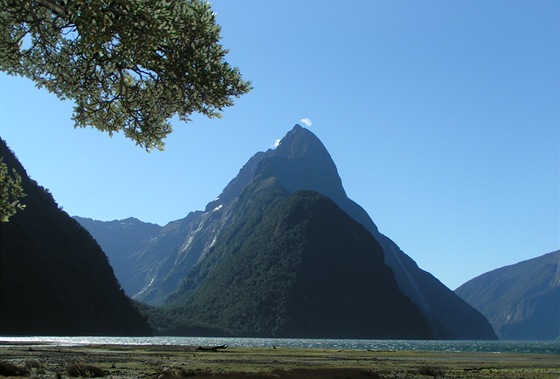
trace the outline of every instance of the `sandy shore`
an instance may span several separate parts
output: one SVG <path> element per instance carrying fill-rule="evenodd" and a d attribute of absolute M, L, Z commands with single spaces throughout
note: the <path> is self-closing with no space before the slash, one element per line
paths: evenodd
<path fill-rule="evenodd" d="M 6 344 L 0 343 L 0 376 L 14 376 L 8 370 L 14 366 L 26 375 L 37 378 L 66 378 L 77 374 L 72 371 L 81 370 L 83 376 L 103 375 L 109 378 L 150 378 L 161 379 L 185 377 L 239 378 L 420 378 L 537 378 L 560 379 L 560 355 L 511 354 L 390 351 L 360 351 L 319 349 L 263 348 L 229 348 L 212 351 L 199 350 L 198 347 L 106 345 L 73 346 Z"/>

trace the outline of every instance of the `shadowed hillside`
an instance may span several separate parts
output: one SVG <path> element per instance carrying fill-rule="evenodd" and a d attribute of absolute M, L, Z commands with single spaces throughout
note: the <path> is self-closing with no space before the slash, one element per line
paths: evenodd
<path fill-rule="evenodd" d="M 349 217 L 329 199 L 319 193 L 302 191 L 289 195 L 280 188 L 273 177 L 255 183 L 240 196 L 239 213 L 230 227 L 224 230 L 210 258 L 204 260 L 187 275 L 184 287 L 169 300 L 174 313 L 181 314 L 186 325 L 220 328 L 232 335 L 323 338 L 398 338 L 421 339 L 431 338 L 426 322 L 418 310 L 400 291 L 390 269 L 383 263 L 383 252 L 373 237 L 360 225 Z"/>
<path fill-rule="evenodd" d="M 22 201 L 27 207 L 11 218 L 9 222 L 0 224 L 0 334 L 35 335 L 143 335 L 151 333 L 148 326 L 121 289 L 103 251 L 87 231 L 57 206 L 51 194 L 28 177 L 24 169 L 4 142 L 0 139 L 0 155 L 11 171 L 14 167 L 22 177 L 24 190 L 27 195 Z"/>
<path fill-rule="evenodd" d="M 560 338 L 560 250 L 545 255 L 488 272 L 469 281 L 456 289 L 456 293 L 484 314 L 492 324 L 500 339 L 517 340 L 554 340 Z"/>
<path fill-rule="evenodd" d="M 391 269 L 399 290 L 414 304 L 429 327 L 431 337 L 446 339 L 496 339 L 495 334 L 485 317 L 429 273 L 424 271 L 389 238 L 381 234 L 366 211 L 347 196 L 335 164 L 321 141 L 309 130 L 296 125 L 280 142 L 276 148 L 257 153 L 249 159 L 216 199 L 208 203 L 204 211 L 191 212 L 187 217 L 170 223 L 162 228 L 159 235 L 127 258 L 133 264 L 135 279 L 142 287 L 134 294 L 134 298 L 152 305 L 160 306 L 172 300 L 176 306 L 179 298 L 183 301 L 195 303 L 196 291 L 202 291 L 204 281 L 200 277 L 202 271 L 207 272 L 208 277 L 215 275 L 210 269 L 201 270 L 205 267 L 219 267 L 214 264 L 221 254 L 232 256 L 241 243 L 229 244 L 231 238 L 242 242 L 241 236 L 232 237 L 231 225 L 248 224 L 242 228 L 254 245 L 267 246 L 276 229 L 262 230 L 263 226 L 254 221 L 271 211 L 271 204 L 290 194 L 300 191 L 312 191 L 320 194 L 334 202 L 344 216 L 348 216 L 366 230 L 375 242 L 375 248 L 370 245 L 370 255 L 380 254 L 376 249 L 381 246 L 384 263 Z M 350 236 L 333 232 L 337 239 L 326 245 L 311 235 L 300 236 L 302 244 L 314 244 L 312 250 L 306 250 L 305 257 L 313 251 L 329 246 Z M 348 249 L 339 243 L 337 255 L 346 256 Z M 249 327 L 254 321 L 241 316 L 239 320 Z M 278 251 L 281 256 L 294 253 L 287 247 Z M 215 333 L 216 325 L 209 325 L 204 333 Z M 346 296 L 332 296 L 342 303 Z M 274 190 L 267 184 L 270 179 L 275 182 Z M 262 197 L 265 192 L 269 201 L 262 204 Z M 106 249 L 111 257 L 119 252 Z M 215 304 L 221 303 L 228 300 L 215 298 Z M 355 259 L 367 261 L 367 254 Z M 259 256 L 257 250 L 251 252 L 257 260 Z M 257 280 L 257 286 L 265 286 L 265 282 Z M 177 316 L 185 320 L 184 314 L 178 311 Z M 325 231 L 323 238 L 332 238 Z M 172 295 L 179 290 L 182 294 Z M 267 250 L 259 248 L 262 254 Z M 356 291 L 346 288 L 352 294 Z M 261 207 L 253 207 L 258 202 Z"/>

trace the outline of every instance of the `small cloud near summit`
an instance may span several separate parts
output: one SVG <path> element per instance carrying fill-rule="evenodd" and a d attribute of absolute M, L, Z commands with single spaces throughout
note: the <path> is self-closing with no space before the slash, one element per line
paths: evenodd
<path fill-rule="evenodd" d="M 281 141 L 281 139 L 276 139 L 274 144 L 274 148 L 278 147 Z"/>
<path fill-rule="evenodd" d="M 299 121 L 302 123 L 306 126 L 308 127 L 312 126 L 312 121 L 308 118 L 303 118 Z"/>

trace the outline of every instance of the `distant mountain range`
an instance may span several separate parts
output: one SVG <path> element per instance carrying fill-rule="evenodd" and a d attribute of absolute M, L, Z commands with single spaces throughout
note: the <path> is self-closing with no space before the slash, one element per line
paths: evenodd
<path fill-rule="evenodd" d="M 134 218 L 129 218 L 124 220 L 105 222 L 95 221 L 87 218 L 73 217 L 94 236 L 97 241 L 109 255 L 110 263 L 113 268 L 114 272 L 125 292 L 131 296 L 141 290 L 144 284 L 144 277 L 139 276 L 140 270 L 140 262 L 134 260 L 134 256 L 145 247 L 160 234 L 162 227 L 156 224 L 146 223 Z"/>
<path fill-rule="evenodd" d="M 456 293 L 484 314 L 491 323 L 500 339 L 515 340 L 555 340 L 560 338 L 560 251 L 555 251 L 542 256 L 491 271 L 472 279 L 456 289 Z"/>
<path fill-rule="evenodd" d="M 87 230 L 58 207 L 50 193 L 28 177 L 26 172 L 4 141 L 0 139 L 0 156 L 6 164 L 11 175 L 13 168 L 19 173 L 26 196 L 22 201 L 26 206 L 6 223 L 0 223 L 0 335 L 147 335 L 151 333 L 150 327 L 121 289 L 105 254 Z"/>
<path fill-rule="evenodd" d="M 106 222 L 77 218 L 95 237 L 108 255 L 125 290 L 135 298 L 153 305 L 163 306 L 172 319 L 167 318 L 164 332 L 182 334 L 216 334 L 305 337 L 495 339 L 495 334 L 485 317 L 428 273 L 424 271 L 389 238 L 381 234 L 365 210 L 347 197 L 335 165 L 321 141 L 309 130 L 296 125 L 282 140 L 277 148 L 255 154 L 225 188 L 218 198 L 208 204 L 205 210 L 192 213 L 163 227 L 145 224 L 134 219 Z"/>

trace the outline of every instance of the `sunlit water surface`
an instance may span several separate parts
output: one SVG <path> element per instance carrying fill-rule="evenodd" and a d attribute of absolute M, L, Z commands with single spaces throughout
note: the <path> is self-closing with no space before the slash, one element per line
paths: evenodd
<path fill-rule="evenodd" d="M 165 345 L 188 346 L 204 346 L 227 345 L 231 347 L 256 347 L 260 348 L 277 347 L 300 348 L 369 350 L 385 351 L 394 350 L 468 352 L 560 354 L 560 341 L 429 341 L 407 340 L 370 340 L 348 339 L 285 339 L 263 338 L 230 338 L 208 337 L 96 337 L 84 336 L 80 337 L 38 336 L 15 337 L 11 336 L 0 336 L 0 345 L 8 343 L 21 343 L 30 344 L 49 343 L 59 345 L 116 344 L 129 345 Z"/>

